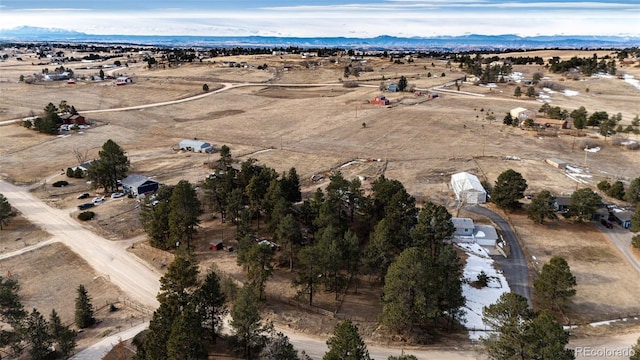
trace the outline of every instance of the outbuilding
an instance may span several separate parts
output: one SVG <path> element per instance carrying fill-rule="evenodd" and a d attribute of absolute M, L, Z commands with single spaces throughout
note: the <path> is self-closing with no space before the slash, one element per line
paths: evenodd
<path fill-rule="evenodd" d="M 522 107 L 518 107 L 510 110 L 510 114 L 513 119 L 517 119 L 519 123 L 521 123 L 525 121 L 523 120 L 530 119 L 535 119 L 536 117 L 536 112 Z"/>
<path fill-rule="evenodd" d="M 179 142 L 179 146 L 181 150 L 196 152 L 203 153 L 210 153 L 214 150 L 211 144 L 203 141 L 186 139 Z"/>
<path fill-rule="evenodd" d="M 554 158 L 549 158 L 545 160 L 547 164 L 559 169 L 566 169 L 567 164 L 568 163 L 560 159 Z"/>
<path fill-rule="evenodd" d="M 389 101 L 384 95 L 378 95 L 370 102 L 371 104 L 380 105 L 389 105 L 390 102 Z"/>
<path fill-rule="evenodd" d="M 479 180 L 475 175 L 465 172 L 460 172 L 451 176 L 451 187 L 455 194 L 457 200 L 469 204 L 477 204 L 486 203 L 487 193 Z"/>
<path fill-rule="evenodd" d="M 138 196 L 155 192 L 158 190 L 160 183 L 149 178 L 145 176 L 136 174 L 131 174 L 121 181 L 123 187 L 123 191 L 134 196 Z"/>
<path fill-rule="evenodd" d="M 121 76 L 123 77 L 120 77 L 116 78 L 116 82 L 115 84 L 119 86 L 128 84 L 133 83 L 133 80 L 129 77 Z"/>

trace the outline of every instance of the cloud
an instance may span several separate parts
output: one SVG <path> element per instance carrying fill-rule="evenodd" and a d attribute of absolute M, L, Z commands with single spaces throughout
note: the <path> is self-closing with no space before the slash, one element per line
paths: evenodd
<path fill-rule="evenodd" d="M 564 34 L 585 35 L 613 35 L 623 32 L 640 35 L 638 24 L 639 4 L 619 0 L 614 3 L 578 1 L 544 2 L 500 2 L 485 0 L 389 0 L 384 2 L 335 4 L 322 5 L 322 1 L 318 0 L 318 5 L 276 6 L 245 9 L 222 8 L 193 10 L 176 7 L 141 11 L 116 8 L 108 10 L 98 10 L 71 8 L 14 10 L 2 11 L 0 15 L 0 28 L 11 28 L 24 25 L 54 27 L 96 34 L 151 35 L 193 35 L 226 36 L 258 35 L 312 37 L 350 36 L 371 37 L 382 35 L 409 36 L 460 35 L 471 33 L 491 35 L 504 34 L 515 34 L 523 36 Z"/>

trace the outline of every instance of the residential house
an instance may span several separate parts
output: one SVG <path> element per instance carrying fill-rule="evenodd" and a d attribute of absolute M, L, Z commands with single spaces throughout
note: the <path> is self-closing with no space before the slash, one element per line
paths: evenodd
<path fill-rule="evenodd" d="M 160 183 L 145 176 L 136 174 L 131 174 L 121 181 L 123 187 L 123 191 L 134 196 L 140 196 L 140 195 L 152 193 L 158 190 Z"/>
<path fill-rule="evenodd" d="M 529 110 L 525 108 L 521 107 L 516 107 L 518 108 L 511 109 L 509 113 L 513 119 L 515 119 L 520 123 L 524 122 L 527 119 L 535 119 L 536 115 L 535 111 Z"/>
<path fill-rule="evenodd" d="M 491 247 L 496 246 L 499 237 L 495 228 L 490 225 L 478 225 L 474 224 L 473 220 L 469 218 L 451 218 L 455 231 L 452 238 L 452 241 L 458 243 L 477 243 L 478 245 Z"/>
<path fill-rule="evenodd" d="M 544 128 L 568 129 L 568 124 L 567 120 L 557 119 L 539 118 L 537 118 L 533 120 L 533 125 L 537 127 Z"/>
<path fill-rule="evenodd" d="M 78 114 L 65 113 L 63 114 L 59 114 L 59 116 L 64 124 L 86 125 L 86 119 L 85 117 Z"/>
<path fill-rule="evenodd" d="M 558 196 L 554 198 L 553 203 L 554 208 L 559 212 L 566 212 L 568 211 L 571 204 L 571 197 L 569 196 Z"/>
<path fill-rule="evenodd" d="M 631 226 L 631 217 L 634 213 L 630 211 L 615 211 L 610 214 L 614 217 L 612 217 L 612 220 L 619 224 L 622 228 L 629 229 Z"/>

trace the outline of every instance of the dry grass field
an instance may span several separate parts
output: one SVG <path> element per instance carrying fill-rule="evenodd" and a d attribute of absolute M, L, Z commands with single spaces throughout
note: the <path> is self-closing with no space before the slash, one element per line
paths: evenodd
<path fill-rule="evenodd" d="M 555 194 L 569 194 L 578 187 L 591 186 L 604 179 L 627 181 L 640 176 L 640 154 L 612 144 L 589 130 L 579 138 L 570 130 L 551 135 L 504 126 L 501 120 L 510 109 L 521 106 L 536 111 L 542 104 L 534 99 L 514 98 L 514 84 L 500 84 L 495 89 L 462 83 L 459 93 L 437 91 L 441 97 L 425 102 L 410 93 L 386 93 L 392 106 L 373 106 L 367 102 L 380 93 L 379 84 L 404 76 L 419 89 L 428 89 L 464 76 L 455 63 L 450 69 L 445 60 L 417 59 L 411 64 L 394 64 L 384 59 L 369 59 L 367 65 L 374 69 L 355 78 L 362 86 L 347 89 L 339 84 L 348 58 L 327 60 L 310 70 L 298 56 L 269 56 L 214 58 L 201 63 L 148 71 L 139 63 L 113 72 L 133 77 L 133 85 L 114 86 L 112 81 L 96 82 L 26 84 L 17 82 L 19 76 L 41 71 L 42 67 L 8 61 L 0 64 L 0 122 L 39 113 L 48 104 L 65 100 L 91 121 L 91 128 L 62 137 L 42 135 L 16 125 L 0 126 L 0 177 L 19 183 L 34 183 L 77 164 L 71 149 L 87 150 L 90 158 L 95 158 L 102 144 L 111 138 L 124 148 L 131 161 L 131 170 L 173 185 L 183 178 L 198 183 L 208 174 L 203 162 L 217 159 L 217 155 L 197 154 L 173 150 L 182 138 L 198 138 L 219 146 L 227 143 L 235 157 L 245 160 L 251 157 L 281 172 L 295 166 L 307 195 L 328 181 L 311 182 L 311 177 L 339 170 L 348 178 L 364 176 L 363 188 L 381 174 L 401 181 L 419 201 L 431 200 L 453 208 L 454 199 L 448 185 L 451 174 L 468 170 L 492 184 L 503 170 L 511 168 L 522 173 L 532 194 L 548 188 Z M 537 227 L 520 214 L 509 215 L 529 255 L 543 263 L 554 255 L 566 256 L 578 279 L 578 293 L 569 315 L 573 321 L 601 320 L 620 313 L 639 312 L 640 285 L 624 259 L 595 227 L 560 221 Z M 571 111 L 583 105 L 589 112 L 604 110 L 611 114 L 622 113 L 624 127 L 640 112 L 640 90 L 617 78 L 587 78 L 572 81 L 537 66 L 518 66 L 513 69 L 529 76 L 538 71 L 579 95 L 551 94 L 551 104 Z M 132 199 L 110 200 L 95 208 L 98 218 L 87 224 L 115 238 L 141 235 Z M 212 261 L 240 277 L 232 254 L 212 254 L 206 250 L 209 238 L 222 231 L 215 221 L 205 221 L 198 246 L 205 265 Z M 38 188 L 38 195 L 60 208 L 70 208 L 80 203 L 74 197 L 88 187 L 79 180 L 57 194 L 48 186 Z M 187 102 L 135 110 L 104 112 L 88 112 L 182 99 L 203 93 L 202 84 L 208 84 L 212 92 L 225 83 L 251 83 Z M 561 158 L 590 172 L 586 184 L 578 184 L 560 171 L 543 163 L 549 157 Z M 594 52 L 531 51 L 526 56 L 589 56 Z M 222 61 L 245 61 L 255 66 L 268 63 L 268 70 L 229 68 Z M 586 156 L 579 143 L 586 138 L 602 147 L 600 151 Z M 639 66 L 624 66 L 618 70 L 640 79 Z M 168 259 L 153 255 L 148 260 L 161 269 Z M 75 269 L 59 266 L 51 278 Z M 281 321 L 291 322 L 289 310 L 282 308 Z M 279 86 L 293 84 L 334 84 L 309 87 Z M 21 265 L 44 260 L 23 257 Z M 484 121 L 486 113 L 494 113 L 496 121 Z M 357 297 L 352 297 L 352 308 L 358 308 Z M 286 275 L 280 283 L 285 290 L 288 280 Z M 503 160 L 507 155 L 521 160 Z M 483 96 L 464 95 L 469 91 Z M 299 328 L 311 327 L 302 322 Z"/>

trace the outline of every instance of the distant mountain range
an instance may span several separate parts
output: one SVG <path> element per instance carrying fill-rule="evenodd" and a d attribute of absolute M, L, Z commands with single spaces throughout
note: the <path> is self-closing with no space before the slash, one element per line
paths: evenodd
<path fill-rule="evenodd" d="M 204 48 L 219 47 L 284 47 L 293 46 L 305 48 L 334 48 L 380 50 L 449 50 L 453 51 L 466 50 L 530 49 L 553 48 L 577 49 L 582 48 L 620 48 L 640 46 L 640 36 L 605 36 L 563 35 L 522 37 L 515 35 L 480 35 L 417 37 L 380 36 L 372 38 L 326 37 L 303 38 L 297 37 L 243 36 L 224 37 L 220 36 L 117 35 L 97 35 L 60 29 L 53 29 L 26 26 L 7 30 L 0 30 L 0 42 L 69 42 L 147 45 L 173 47 L 200 47 Z"/>

